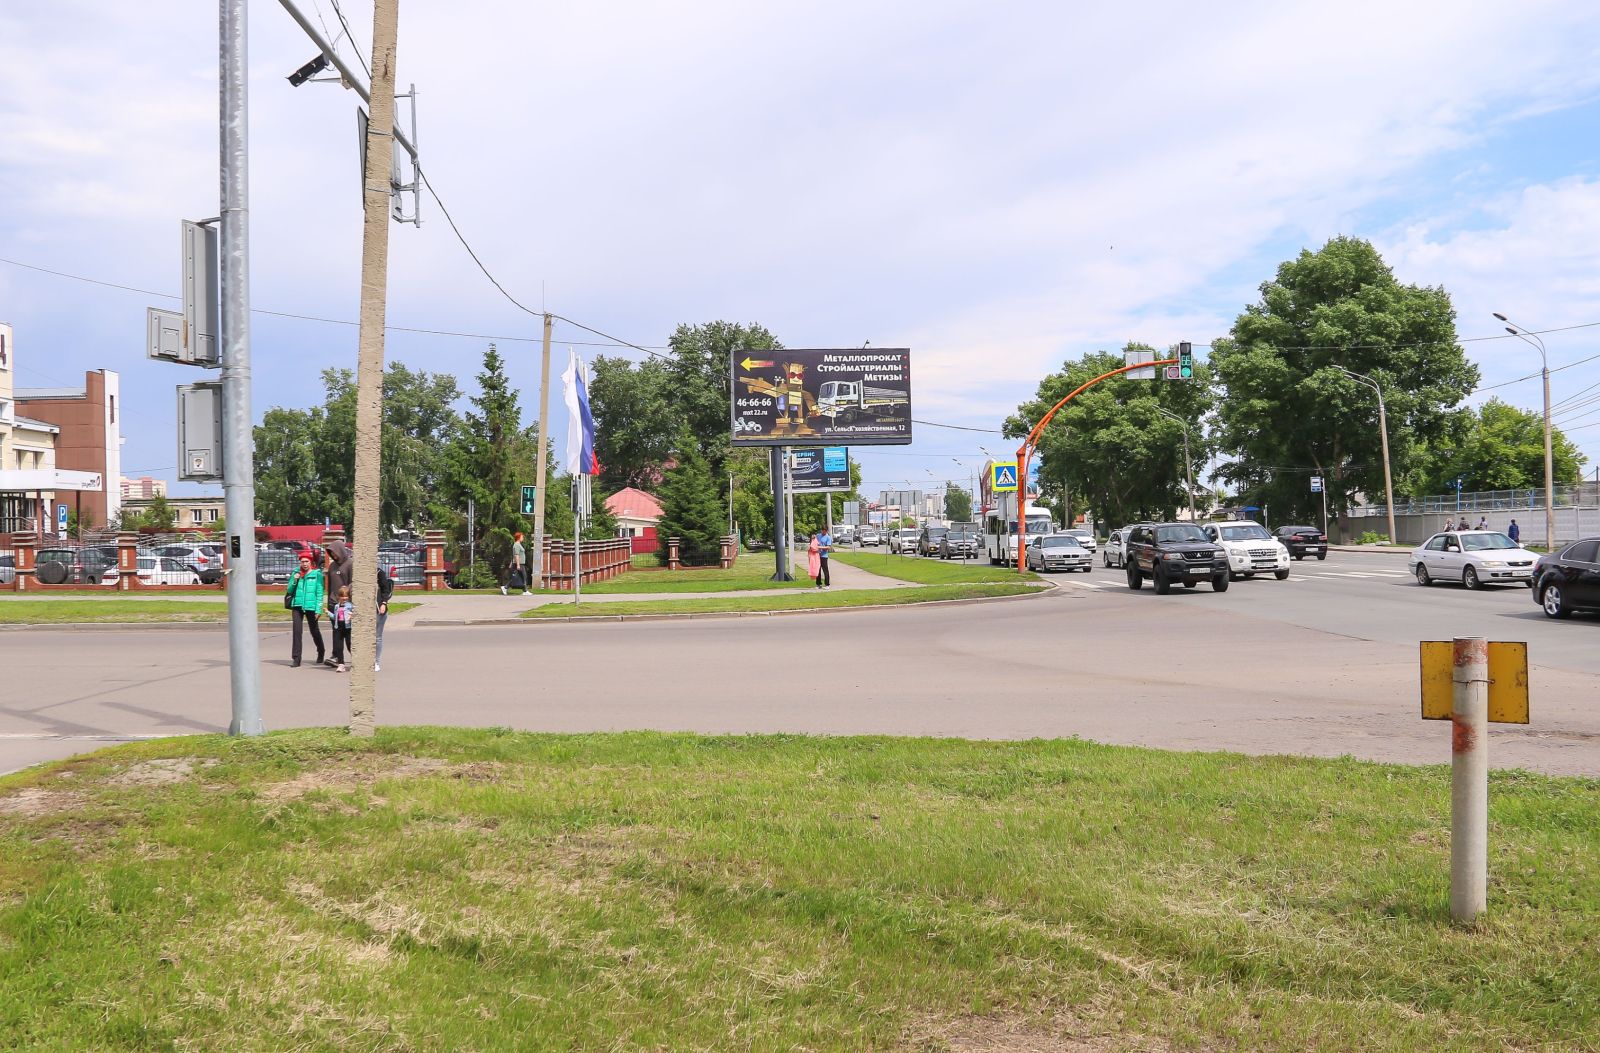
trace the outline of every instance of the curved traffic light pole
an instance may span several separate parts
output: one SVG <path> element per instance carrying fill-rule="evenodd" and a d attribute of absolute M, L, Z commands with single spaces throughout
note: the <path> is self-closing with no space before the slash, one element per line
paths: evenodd
<path fill-rule="evenodd" d="M 1072 391 L 1053 406 L 1032 428 L 1017 451 L 1018 463 L 1018 545 L 1017 568 L 1020 574 L 1026 570 L 1025 550 L 1027 541 L 1026 524 L 1026 505 L 1028 470 L 1028 462 L 1044 430 L 1056 414 L 1069 402 L 1084 391 L 1109 378 L 1138 369 L 1180 364 L 1178 358 L 1126 365 L 1093 378 Z"/>

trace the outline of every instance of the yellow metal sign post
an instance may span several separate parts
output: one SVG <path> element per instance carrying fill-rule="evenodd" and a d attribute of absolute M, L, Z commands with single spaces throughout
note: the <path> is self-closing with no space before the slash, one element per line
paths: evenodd
<path fill-rule="evenodd" d="M 1452 920 L 1459 924 L 1471 923 L 1486 909 L 1487 865 L 1487 723 L 1529 723 L 1529 684 L 1526 642 L 1490 642 L 1480 638 L 1457 638 L 1451 641 L 1421 641 L 1420 649 L 1422 718 L 1452 720 L 1451 842 L 1451 884 L 1450 903 Z"/>

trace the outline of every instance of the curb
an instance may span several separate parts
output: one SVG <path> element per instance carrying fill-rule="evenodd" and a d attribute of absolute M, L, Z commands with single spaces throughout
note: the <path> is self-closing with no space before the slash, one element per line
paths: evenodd
<path fill-rule="evenodd" d="M 1409 556 L 1415 546 L 1409 547 L 1366 545 L 1328 545 L 1328 551 L 1376 554 L 1383 554 Z"/>
<path fill-rule="evenodd" d="M 177 622 L 77 622 L 9 623 L 0 625 L 0 633 L 44 629 L 77 632 L 99 632 L 166 631 L 226 631 L 229 627 L 227 619 L 215 621 Z M 258 623 L 258 632 L 287 631 L 293 626 L 290 622 L 269 622 L 263 621 Z"/>
<path fill-rule="evenodd" d="M 854 612 L 903 610 L 933 606 L 956 606 L 1026 600 L 1050 593 L 1059 587 L 1053 583 L 1044 583 L 1043 587 L 1024 593 L 1006 596 L 990 596 L 921 601 L 912 603 L 813 608 L 798 608 L 766 611 L 639 614 L 627 615 L 579 615 L 571 617 L 467 619 L 420 619 L 413 624 L 417 627 L 454 627 L 475 626 L 614 622 L 676 621 L 770 617 L 806 614 L 828 614 Z"/>

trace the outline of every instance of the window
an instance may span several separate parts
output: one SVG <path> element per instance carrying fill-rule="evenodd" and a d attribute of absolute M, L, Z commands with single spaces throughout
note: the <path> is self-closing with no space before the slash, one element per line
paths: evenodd
<path fill-rule="evenodd" d="M 109 421 L 112 425 L 116 423 L 116 397 L 114 394 L 109 396 Z"/>
<path fill-rule="evenodd" d="M 212 508 L 207 510 L 207 521 L 213 523 L 217 521 L 218 517 L 218 509 Z"/>
<path fill-rule="evenodd" d="M 202 523 L 202 510 L 197 508 L 190 510 L 191 514 L 192 523 L 198 525 Z"/>
<path fill-rule="evenodd" d="M 1441 534 L 1434 537 L 1426 544 L 1426 549 L 1432 551 L 1444 551 L 1446 540 L 1446 535 Z"/>
<path fill-rule="evenodd" d="M 1560 558 L 1567 561 L 1590 563 L 1595 563 L 1600 552 L 1600 542 L 1589 540 L 1575 544 L 1565 551 Z"/>

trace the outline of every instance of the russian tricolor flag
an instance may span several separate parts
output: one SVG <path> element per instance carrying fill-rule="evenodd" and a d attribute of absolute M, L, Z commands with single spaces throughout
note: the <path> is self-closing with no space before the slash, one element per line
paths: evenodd
<path fill-rule="evenodd" d="M 595 450 L 595 430 L 587 392 L 586 368 L 576 352 L 569 348 L 569 365 L 563 374 L 564 398 L 569 417 L 567 442 L 566 471 L 572 475 L 597 475 L 599 468 Z"/>

